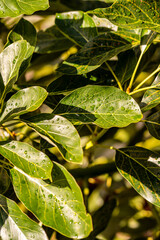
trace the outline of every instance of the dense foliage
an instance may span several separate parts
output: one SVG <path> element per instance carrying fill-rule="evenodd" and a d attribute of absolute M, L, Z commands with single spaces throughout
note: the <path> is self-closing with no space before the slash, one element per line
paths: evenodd
<path fill-rule="evenodd" d="M 26 0 L 0 0 L 0 121 L 0 239 L 5 240 L 90 239 L 112 239 L 116 240 L 127 239 L 158 239 L 160 222 L 160 112 L 159 107 L 160 101 L 160 0 L 97 0 L 90 1 L 83 0 L 71 1 L 57 0 L 53 1 L 43 0 L 36 1 Z"/>

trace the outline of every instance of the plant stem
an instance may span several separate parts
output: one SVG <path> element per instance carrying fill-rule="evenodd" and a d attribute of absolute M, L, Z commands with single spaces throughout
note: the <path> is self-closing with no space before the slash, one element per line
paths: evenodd
<path fill-rule="evenodd" d="M 96 135 L 98 136 L 95 136 L 93 140 L 95 144 L 108 130 L 109 129 L 103 129 Z"/>
<path fill-rule="evenodd" d="M 138 60 L 135 68 L 133 73 L 128 87 L 126 92 L 129 93 L 130 93 L 132 87 L 135 77 L 136 74 L 139 66 L 144 53 L 142 51 L 141 53 Z"/>
<path fill-rule="evenodd" d="M 88 167 L 83 169 L 84 168 L 78 168 L 70 170 L 68 171 L 76 178 L 82 178 L 86 177 L 87 178 L 95 177 L 100 175 L 109 173 L 116 172 L 117 170 L 115 163 L 116 162 L 110 162 L 112 163 L 101 164 Z"/>
<path fill-rule="evenodd" d="M 8 128 L 2 125 L 2 126 L 6 131 L 12 138 L 13 139 L 15 139 L 14 135 L 12 133 Z"/>
<path fill-rule="evenodd" d="M 132 95 L 139 92 L 144 91 L 151 89 L 157 88 L 156 87 L 156 85 L 152 86 L 151 86 L 139 89 L 133 91 L 128 94 L 131 95 Z"/>
<path fill-rule="evenodd" d="M 120 89 L 123 91 L 122 85 L 121 84 L 119 80 L 115 74 L 111 67 L 108 63 L 109 62 L 105 62 L 106 65 L 114 77 Z"/>
<path fill-rule="evenodd" d="M 133 91 L 134 91 L 140 88 L 144 83 L 148 81 L 148 79 L 149 79 L 153 76 L 160 71 L 160 66 L 146 78 L 138 85 L 137 86 Z"/>

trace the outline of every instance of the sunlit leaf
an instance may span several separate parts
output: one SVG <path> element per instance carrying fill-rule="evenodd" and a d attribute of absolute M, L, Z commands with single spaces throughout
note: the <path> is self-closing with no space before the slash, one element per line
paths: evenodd
<path fill-rule="evenodd" d="M 0 196 L 0 211 L 1 215 L 0 219 L 0 235 L 2 240 L 7 240 L 11 239 L 16 240 L 20 239 L 21 240 L 40 240 L 38 239 L 48 240 L 48 238 L 43 229 L 35 222 L 29 218 L 28 217 L 28 216 L 23 213 L 15 202 L 1 195 Z"/>
<path fill-rule="evenodd" d="M 45 10 L 49 7 L 49 3 L 48 0 L 38 0 L 40 1 L 32 0 L 14 0 L 16 1 L 10 0 L 11 1 L 5 0 L 0 0 L 0 18 L 9 16 L 10 17 L 14 17 L 18 16 L 22 14 L 25 14 L 30 15 L 36 11 L 41 10 Z"/>
<path fill-rule="evenodd" d="M 91 218 L 89 214 L 86 214 L 85 206 L 84 206 L 82 194 L 79 187 L 71 175 L 67 171 L 65 168 L 57 163 L 54 163 L 53 173 L 52 174 L 53 181 L 51 184 L 47 184 L 44 180 L 33 178 L 17 168 L 13 168 L 11 171 L 12 178 L 15 191 L 18 197 L 23 203 L 43 224 L 52 228 L 64 235 L 71 238 L 83 238 L 88 236 L 92 229 Z"/>
<path fill-rule="evenodd" d="M 47 91 L 43 88 L 36 86 L 32 87 L 30 87 L 19 91 L 15 94 L 6 102 L 3 110 L 1 114 L 0 115 L 0 122 L 1 124 L 7 120 L 13 119 L 14 117 L 19 116 L 28 112 L 34 111 L 35 110 L 39 108 L 47 96 Z"/>
<path fill-rule="evenodd" d="M 0 144 L 0 154 L 7 159 L 18 168 L 22 170 L 26 173 L 36 178 L 51 179 L 51 173 L 53 165 L 50 159 L 43 152 L 39 151 L 28 144 L 23 142 L 15 141 L 11 141 L 11 142 L 4 144 Z"/>
<path fill-rule="evenodd" d="M 104 62 L 119 54 L 119 53 L 129 49 L 132 48 L 132 44 L 119 36 L 113 33 L 107 33 L 105 34 L 99 35 L 89 42 L 85 44 L 83 48 L 76 54 L 70 57 L 65 61 L 63 63 L 58 69 L 60 72 L 71 75 L 82 74 L 92 71 L 97 68 L 101 66 Z"/>
<path fill-rule="evenodd" d="M 58 148 L 60 152 L 65 159 L 70 162 L 81 163 L 82 161 L 83 155 L 82 148 L 80 142 L 80 138 L 78 133 L 74 126 L 66 119 L 64 117 L 52 114 L 42 114 L 28 118 L 23 118 L 22 120 L 35 130 L 45 139 L 50 143 Z"/>
<path fill-rule="evenodd" d="M 119 149 L 117 150 L 116 157 L 116 164 L 120 173 L 121 173 L 123 177 L 127 179 L 134 188 L 140 195 L 153 204 L 154 204 L 159 207 L 160 207 L 160 159 L 159 154 L 153 152 L 147 149 L 133 146 L 134 147 L 130 147 Z"/>
<path fill-rule="evenodd" d="M 142 97 L 141 104 L 142 112 L 145 112 L 157 106 L 160 102 L 160 73 L 159 73 L 156 78 L 152 84 L 152 86 L 155 86 L 155 89 L 151 89 L 146 91 L 144 94 L 143 99 Z"/>
<path fill-rule="evenodd" d="M 124 28 L 133 29 L 140 28 L 154 30 L 152 31 L 160 32 L 160 23 L 159 10 L 160 4 L 159 0 L 152 0 L 154 1 L 148 0 L 126 0 L 128 1 L 120 0 L 116 0 L 110 7 L 106 8 L 99 8 L 88 12 L 94 14 L 99 17 L 108 19 L 114 24 Z"/>
<path fill-rule="evenodd" d="M 74 91 L 70 94 L 62 99 L 57 107 L 54 112 L 71 120 L 75 123 L 81 123 L 79 124 L 86 123 L 93 123 L 103 128 L 119 127 L 123 127 L 129 125 L 130 123 L 137 122 L 142 118 L 142 115 L 138 105 L 133 98 L 132 98 L 124 92 L 115 87 L 97 86 L 85 86 L 87 87 L 80 88 Z"/>
<path fill-rule="evenodd" d="M 95 37 L 97 36 L 97 31 L 96 26 L 94 22 L 91 17 L 87 14 L 82 12 L 83 11 L 73 11 L 75 12 L 59 13 L 58 14 L 57 13 L 55 22 L 58 27 L 65 36 L 66 34 L 66 36 L 77 44 L 81 46 L 83 46 L 84 45 Z"/>

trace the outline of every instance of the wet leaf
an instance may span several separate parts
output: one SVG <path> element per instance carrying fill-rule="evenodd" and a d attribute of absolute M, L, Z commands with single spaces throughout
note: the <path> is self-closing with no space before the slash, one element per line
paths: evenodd
<path fill-rule="evenodd" d="M 34 111 L 40 107 L 47 96 L 47 91 L 43 88 L 42 87 L 34 86 L 35 87 L 30 87 L 19 91 L 15 94 L 6 102 L 3 110 L 1 114 L 0 115 L 0 122 L 1 124 L 4 122 L 14 118 L 14 117 L 19 116 L 28 112 Z"/>
<path fill-rule="evenodd" d="M 116 0 L 110 7 L 106 8 L 98 8 L 92 11 L 88 12 L 96 15 L 96 16 L 109 19 L 112 23 L 121 27 L 131 29 L 141 28 L 144 29 L 149 29 L 158 32 L 160 32 L 160 21 L 159 10 L 160 4 L 159 0 L 129 0 L 125 1 L 121 0 Z"/>
<path fill-rule="evenodd" d="M 0 235 L 2 240 L 7 240 L 11 239 L 16 240 L 16 239 L 27 240 L 40 240 L 38 239 L 48 240 L 48 238 L 43 229 L 36 223 L 23 213 L 15 202 L 1 195 L 0 196 L 0 210 L 1 214 L 0 229 Z"/>
<path fill-rule="evenodd" d="M 119 171 L 122 175 L 125 179 L 126 178 L 133 187 L 140 195 L 153 204 L 159 207 L 160 207 L 160 159 L 159 154 L 153 152 L 147 149 L 133 146 L 134 147 L 130 147 L 119 149 L 117 150 L 116 157 L 116 164 Z"/>
<path fill-rule="evenodd" d="M 83 74 L 92 71 L 97 68 L 101 66 L 104 62 L 119 54 L 119 53 L 127 50 L 131 48 L 132 48 L 132 44 L 119 36 L 113 33 L 107 33 L 105 34 L 99 35 L 89 42 L 85 44 L 83 48 L 76 54 L 70 57 L 65 61 L 63 63 L 57 70 L 61 72 L 70 75 Z"/>
<path fill-rule="evenodd" d="M 28 118 L 23 118 L 22 120 L 27 123 L 28 127 L 29 126 L 38 132 L 41 136 L 43 138 L 53 145 L 56 146 L 64 158 L 66 160 L 70 162 L 79 163 L 83 162 L 82 161 L 83 155 L 82 148 L 80 142 L 80 137 L 77 131 L 71 122 L 70 122 L 66 119 L 64 117 L 52 114 L 42 114 Z"/>
<path fill-rule="evenodd" d="M 84 13 L 81 11 L 75 11 L 73 12 L 59 13 L 56 15 L 56 19 L 55 22 L 58 28 L 60 29 L 63 34 L 74 42 L 79 45 L 82 46 L 84 45 L 95 37 L 97 36 L 97 31 L 96 26 L 94 22 L 90 16 L 86 13 Z"/>
<path fill-rule="evenodd" d="M 36 11 L 41 10 L 45 10 L 49 7 L 49 3 L 48 0 L 41 0 L 37 1 L 29 0 L 18 0 L 12 1 L 4 0 L 0 0 L 0 17 L 7 17 L 7 16 L 11 17 L 15 17 L 21 15 L 21 14 L 25 14 L 30 15 Z"/>
<path fill-rule="evenodd" d="M 57 163 L 54 163 L 53 173 L 52 174 L 53 182 L 50 184 L 48 184 L 42 180 L 33 178 L 17 168 L 13 168 L 11 171 L 12 178 L 15 191 L 18 197 L 23 203 L 43 224 L 52 228 L 64 235 L 71 238 L 76 238 L 80 239 L 88 236 L 92 229 L 91 218 L 89 214 L 86 214 L 85 206 L 84 206 L 82 194 L 79 187 L 72 176 L 69 174 L 65 168 Z"/>
<path fill-rule="evenodd" d="M 62 99 L 57 107 L 54 111 L 56 113 L 63 116 L 72 121 L 76 124 L 80 124 L 85 123 L 85 124 L 92 123 L 103 128 L 119 127 L 123 127 L 128 125 L 131 123 L 140 121 L 142 115 L 138 105 L 133 98 L 132 98 L 124 92 L 115 87 L 97 86 L 85 86 L 87 87 L 80 88 L 74 91 L 70 94 Z"/>
<path fill-rule="evenodd" d="M 0 154 L 7 159 L 18 168 L 22 170 L 26 173 L 33 177 L 47 179 L 51 179 L 51 173 L 53 165 L 50 159 L 43 152 L 39 151 L 28 144 L 23 142 L 15 141 L 11 141 L 11 142 L 4 144 L 0 144 Z"/>

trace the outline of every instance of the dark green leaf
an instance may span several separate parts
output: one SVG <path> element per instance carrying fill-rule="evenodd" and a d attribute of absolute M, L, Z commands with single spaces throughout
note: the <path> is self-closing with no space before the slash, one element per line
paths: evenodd
<path fill-rule="evenodd" d="M 11 142 L 5 144 L 1 144 L 0 147 L 0 154 L 7 159 L 12 163 L 18 168 L 22 169 L 23 171 L 31 176 L 38 178 L 49 179 L 47 178 L 51 179 L 51 173 L 53 165 L 51 161 L 48 157 L 48 156 L 29 145 L 29 144 L 22 142 L 15 141 L 11 141 Z"/>
<path fill-rule="evenodd" d="M 69 162 L 80 163 L 82 162 L 83 155 L 82 148 L 80 142 L 80 138 L 78 133 L 74 126 L 66 119 L 64 117 L 52 114 L 41 114 L 36 116 L 25 119 L 23 117 L 23 121 L 24 121 L 31 127 L 35 130 L 45 139 L 50 143 L 58 148 L 63 157 Z"/>
<path fill-rule="evenodd" d="M 72 45 L 73 47 L 73 43 L 62 34 L 60 32 L 57 28 L 58 27 L 54 26 L 44 31 L 42 31 L 38 32 L 37 39 L 37 43 L 36 47 L 35 52 L 43 54 L 46 53 L 51 53 L 64 51 L 68 50 Z M 65 45 L 64 43 L 65 41 Z"/>
<path fill-rule="evenodd" d="M 96 37 L 91 41 L 85 44 L 83 48 L 76 54 L 70 57 L 65 61 L 63 63 L 57 70 L 61 72 L 69 75 L 84 74 L 88 72 L 92 71 L 100 66 L 106 61 L 119 54 L 119 53 L 129 49 L 132 48 L 132 44 L 119 36 L 113 33 L 105 33 L 107 34 L 103 34 Z"/>
<path fill-rule="evenodd" d="M 160 111 L 157 112 L 153 114 L 145 120 L 146 125 L 151 135 L 157 139 L 159 139 L 160 141 Z"/>
<path fill-rule="evenodd" d="M 49 7 L 49 3 L 48 0 L 41 0 L 37 1 L 29 0 L 14 0 L 16 1 L 10 0 L 0 0 L 0 18 L 9 16 L 10 17 L 14 17 L 18 16 L 22 14 L 25 14 L 30 15 L 36 11 L 41 10 L 45 10 Z"/>
<path fill-rule="evenodd" d="M 20 67 L 24 60 L 28 59 L 28 57 L 32 55 L 33 51 L 32 47 L 24 40 L 20 40 L 22 41 L 18 41 L 10 45 L 6 48 L 3 51 L 0 55 L 0 91 L 1 99 L 3 99 L 4 98 L 6 93 L 10 91 L 13 85 L 16 81 L 18 76 Z"/>
<path fill-rule="evenodd" d="M 148 30 L 142 30 L 141 35 L 141 41 L 140 46 L 141 44 L 140 49 L 141 47 L 141 52 L 144 53 L 146 52 L 152 43 L 155 38 L 156 38 L 157 34 L 158 33 Z"/>
<path fill-rule="evenodd" d="M 26 174 L 22 171 L 18 169 L 14 168 L 11 171 L 15 191 L 18 197 L 23 203 L 43 224 L 52 228 L 64 235 L 71 238 L 83 238 L 88 236 L 92 229 L 91 218 L 89 214 L 86 214 L 85 206 L 84 206 L 82 194 L 79 187 L 72 176 L 68 173 L 66 169 L 60 165 L 55 162 L 52 175 L 53 181 L 51 184 L 48 184 L 42 180 L 33 178 Z"/>
<path fill-rule="evenodd" d="M 42 239 L 44 240 L 48 240 L 47 236 L 42 228 L 36 223 L 23 213 L 15 202 L 1 195 L 0 196 L 0 213 L 1 211 L 0 220 L 0 235 L 2 240 L 10 240 L 8 239 L 16 240 L 38 240 Z"/>
<path fill-rule="evenodd" d="M 160 32 L 160 19 L 159 12 L 160 4 L 159 0 L 129 0 L 126 1 L 122 0 L 116 0 L 110 7 L 106 8 L 99 8 L 89 12 L 90 13 L 94 14 L 99 17 L 108 19 L 114 24 L 124 28 L 133 29 L 139 28 L 148 29 L 158 32 Z"/>
<path fill-rule="evenodd" d="M 129 148 L 125 148 L 117 150 L 116 157 L 116 164 L 120 173 L 121 173 L 123 177 L 127 179 L 134 188 L 140 195 L 153 204 L 154 204 L 159 207 L 160 207 L 160 159 L 159 154 L 153 152 L 147 149 L 139 147 L 127 147 Z"/>
<path fill-rule="evenodd" d="M 0 194 L 1 194 L 5 193 L 8 189 L 10 184 L 10 180 L 9 176 L 7 172 L 4 168 L 0 167 Z"/>
<path fill-rule="evenodd" d="M 87 14 L 82 12 L 83 11 L 73 11 L 75 12 L 60 13 L 56 15 L 56 19 L 55 22 L 58 27 L 65 36 L 66 36 L 74 42 L 79 45 L 82 46 L 84 45 L 95 37 L 97 36 L 97 31 L 96 26 L 94 22 L 91 17 Z"/>
<path fill-rule="evenodd" d="M 130 79 L 132 75 L 137 62 L 136 56 L 134 51 L 133 50 L 130 50 L 126 51 L 124 53 L 120 53 L 118 57 L 118 61 L 116 66 L 115 73 L 117 77 L 121 83 L 123 85 L 126 81 Z"/>
<path fill-rule="evenodd" d="M 160 102 L 160 73 L 159 73 L 153 83 L 152 86 L 155 86 L 155 89 L 151 89 L 146 91 L 142 99 L 141 104 L 142 112 L 145 112 L 157 106 Z"/>
<path fill-rule="evenodd" d="M 47 96 L 47 92 L 45 89 L 38 86 L 33 86 L 35 87 L 30 87 L 19 91 L 10 98 L 6 103 L 4 107 L 3 111 L 0 115 L 0 122 L 1 124 L 6 121 L 12 119 L 17 116 L 19 116 L 28 112 L 34 111 L 34 110 L 38 109 L 46 98 Z"/>
<path fill-rule="evenodd" d="M 71 120 L 75 123 L 86 123 L 93 123 L 103 128 L 120 127 L 124 127 L 132 123 L 140 121 L 142 115 L 138 105 L 133 98 L 132 98 L 124 92 L 115 87 L 97 86 L 85 86 L 87 87 L 80 88 L 76 90 L 69 95 L 63 98 L 58 106 L 55 110 L 55 114 L 56 113 L 65 117 Z"/>

